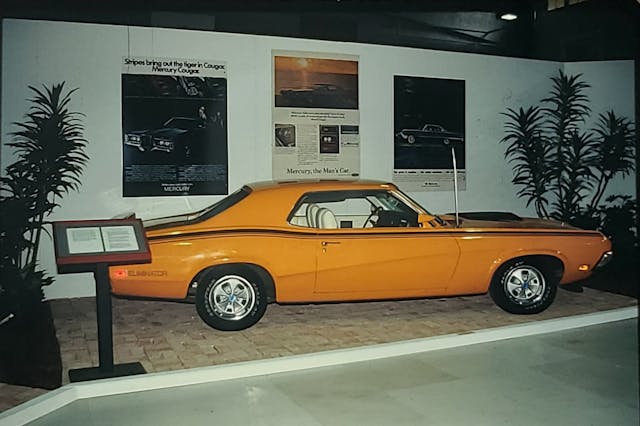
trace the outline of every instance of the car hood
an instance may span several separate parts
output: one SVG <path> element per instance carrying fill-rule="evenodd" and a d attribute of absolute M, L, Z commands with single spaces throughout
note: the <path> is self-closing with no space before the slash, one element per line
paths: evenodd
<path fill-rule="evenodd" d="M 521 217 L 512 213 L 504 212 L 464 212 L 459 214 L 459 228 L 512 228 L 545 229 L 557 229 L 576 230 L 580 229 L 563 222 L 555 220 L 526 217 Z M 445 220 L 455 227 L 455 214 L 450 213 L 440 216 Z"/>
<path fill-rule="evenodd" d="M 156 137 L 169 137 L 178 136 L 183 134 L 187 132 L 187 130 L 176 128 L 162 128 L 148 133 Z"/>
<path fill-rule="evenodd" d="M 281 94 L 282 92 L 297 93 L 305 93 L 312 92 L 313 90 L 313 88 L 284 88 L 286 89 L 281 89 Z"/>
<path fill-rule="evenodd" d="M 149 130 L 137 130 L 126 132 L 127 135 L 137 135 L 141 136 L 146 135 L 151 135 L 157 137 L 169 137 L 178 136 L 188 132 L 187 130 L 178 128 L 159 128 L 161 129 Z"/>

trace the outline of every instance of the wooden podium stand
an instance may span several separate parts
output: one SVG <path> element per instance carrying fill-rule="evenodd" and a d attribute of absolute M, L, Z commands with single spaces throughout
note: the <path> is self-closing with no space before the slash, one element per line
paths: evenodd
<path fill-rule="evenodd" d="M 114 365 L 113 352 L 111 285 L 109 275 L 109 266 L 116 265 L 147 263 L 151 262 L 151 255 L 142 224 L 139 219 L 112 219 L 108 220 L 61 221 L 53 223 L 54 246 L 58 273 L 63 274 L 70 273 L 93 272 L 96 288 L 96 304 L 99 358 L 99 366 L 69 370 L 69 380 L 74 382 L 139 374 L 147 372 L 139 362 Z"/>

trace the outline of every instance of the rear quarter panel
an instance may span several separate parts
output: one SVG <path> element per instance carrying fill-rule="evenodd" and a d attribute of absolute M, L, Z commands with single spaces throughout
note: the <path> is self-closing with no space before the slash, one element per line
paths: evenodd
<path fill-rule="evenodd" d="M 212 234 L 152 239 L 150 245 L 152 256 L 152 264 L 136 265 L 110 268 L 113 294 L 178 299 L 186 297 L 189 285 L 198 273 L 212 266 L 236 263 L 247 263 L 256 264 L 267 270 L 277 284 L 278 291 L 288 291 L 294 297 L 303 299 L 313 292 L 316 261 L 315 255 L 316 245 L 314 240 L 301 235 L 263 231 L 237 231 Z"/>

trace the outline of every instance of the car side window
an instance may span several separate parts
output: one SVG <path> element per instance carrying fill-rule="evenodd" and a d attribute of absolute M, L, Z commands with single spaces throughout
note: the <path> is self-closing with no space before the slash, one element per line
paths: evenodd
<path fill-rule="evenodd" d="M 418 227 L 418 213 L 388 191 L 375 190 L 359 191 L 330 191 L 310 193 L 304 195 L 296 204 L 288 219 L 291 225 L 310 228 L 323 229 L 338 229 L 388 227 Z"/>

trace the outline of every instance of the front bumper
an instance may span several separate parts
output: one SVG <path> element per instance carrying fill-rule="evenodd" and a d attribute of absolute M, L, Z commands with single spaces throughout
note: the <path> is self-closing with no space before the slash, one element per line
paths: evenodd
<path fill-rule="evenodd" d="M 157 138 L 150 135 L 132 135 L 126 134 L 124 140 L 124 144 L 138 148 L 141 152 L 150 151 L 161 151 L 169 153 L 173 152 L 174 148 L 174 143 L 172 140 L 164 138 Z"/>

